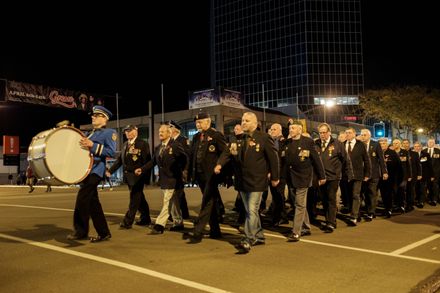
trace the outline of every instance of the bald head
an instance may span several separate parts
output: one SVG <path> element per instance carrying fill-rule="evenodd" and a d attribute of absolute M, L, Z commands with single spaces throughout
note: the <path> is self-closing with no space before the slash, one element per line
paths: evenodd
<path fill-rule="evenodd" d="M 250 112 L 247 112 L 243 114 L 242 119 L 242 127 L 243 131 L 248 133 L 253 132 L 257 129 L 258 123 L 257 117 L 254 113 Z"/>

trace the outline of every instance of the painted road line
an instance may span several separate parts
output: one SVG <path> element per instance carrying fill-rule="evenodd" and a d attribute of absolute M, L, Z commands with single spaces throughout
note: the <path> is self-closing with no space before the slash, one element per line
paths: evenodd
<path fill-rule="evenodd" d="M 38 242 L 33 241 L 0 233 L 0 237 L 6 239 L 42 248 L 90 260 L 114 266 L 133 271 L 156 278 L 175 283 L 188 287 L 197 289 L 203 291 L 208 292 L 219 293 L 230 292 L 224 290 L 188 280 L 155 271 L 141 267 L 118 261 L 110 259 L 68 249 L 57 246 L 44 243 Z"/>
<path fill-rule="evenodd" d="M 417 247 L 423 245 L 436 239 L 440 237 L 440 234 L 436 234 L 419 241 L 413 243 L 401 248 L 390 253 L 394 255 L 399 255 L 404 253 Z"/>

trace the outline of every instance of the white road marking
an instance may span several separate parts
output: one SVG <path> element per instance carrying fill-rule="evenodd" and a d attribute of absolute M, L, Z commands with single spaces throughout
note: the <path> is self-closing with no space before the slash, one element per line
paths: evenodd
<path fill-rule="evenodd" d="M 110 259 L 68 249 L 57 246 L 44 243 L 38 242 L 33 241 L 0 233 L 0 237 L 14 241 L 19 242 L 38 247 L 59 252 L 62 253 L 79 257 L 114 266 L 133 271 L 146 275 L 182 285 L 188 287 L 197 289 L 202 291 L 209 292 L 217 293 L 230 292 L 224 290 L 199 283 L 192 281 L 180 278 L 148 269 L 141 267 L 118 261 Z"/>
<path fill-rule="evenodd" d="M 404 253 L 417 247 L 425 244 L 440 237 L 440 234 L 436 234 L 419 241 L 413 243 L 401 248 L 390 253 L 394 255 L 399 255 Z"/>
<path fill-rule="evenodd" d="M 366 249 L 334 244 L 317 241 L 309 240 L 303 238 L 299 241 L 313 244 L 318 245 L 350 250 L 374 254 L 387 256 L 413 260 L 431 263 L 440 264 L 440 261 L 430 259 L 408 256 L 400 254 L 413 248 L 417 246 L 425 243 L 440 237 L 440 235 L 436 234 L 425 239 L 399 249 L 392 252 L 384 252 Z M 19 205 L 11 204 L 0 204 L 0 206 L 15 207 L 30 208 L 52 210 L 56 210 L 74 212 L 70 209 L 56 208 L 36 206 Z M 287 239 L 284 236 L 276 234 L 269 233 L 265 233 L 265 236 L 281 239 Z M 237 229 L 228 227 L 221 227 L 222 230 L 228 231 L 232 231 L 237 232 Z M 124 214 L 114 213 L 110 213 L 106 212 L 105 214 L 107 215 L 124 216 Z M 189 222 L 185 222 L 185 224 L 194 224 Z M 402 250 L 407 249 L 404 251 Z"/>

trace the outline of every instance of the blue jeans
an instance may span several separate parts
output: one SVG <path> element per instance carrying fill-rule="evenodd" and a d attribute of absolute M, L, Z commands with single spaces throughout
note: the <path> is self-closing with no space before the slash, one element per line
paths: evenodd
<path fill-rule="evenodd" d="M 246 218 L 244 230 L 246 238 L 245 241 L 251 244 L 256 240 L 264 241 L 264 235 L 260 220 L 259 213 L 260 202 L 261 202 L 263 192 L 248 192 L 240 191 L 240 193 L 244 206 L 246 213 Z"/>

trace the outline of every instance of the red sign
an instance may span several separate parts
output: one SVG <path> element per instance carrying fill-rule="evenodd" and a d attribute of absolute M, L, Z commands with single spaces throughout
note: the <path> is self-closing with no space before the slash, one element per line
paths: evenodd
<path fill-rule="evenodd" d="M 4 135 L 3 138 L 3 155 L 18 155 L 19 153 L 19 137 L 17 136 L 10 136 Z"/>
<path fill-rule="evenodd" d="M 356 121 L 357 120 L 357 116 L 345 116 L 342 118 L 346 121 Z"/>

